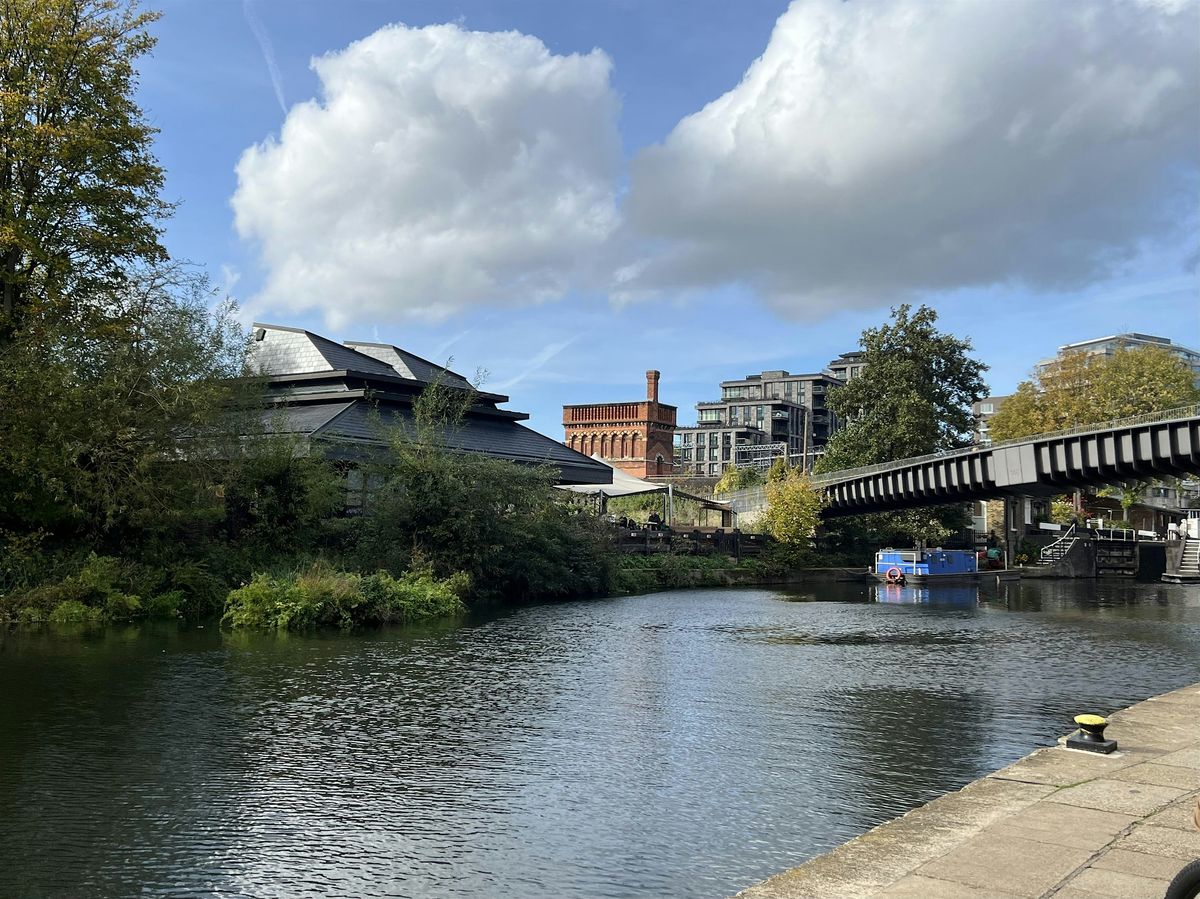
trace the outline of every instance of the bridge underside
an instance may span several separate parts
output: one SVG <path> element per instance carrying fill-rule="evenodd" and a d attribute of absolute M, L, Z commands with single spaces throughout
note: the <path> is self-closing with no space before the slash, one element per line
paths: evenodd
<path fill-rule="evenodd" d="M 1200 417 L 1062 437 L 1032 438 L 1029 442 L 994 448 L 988 447 L 943 459 L 905 464 L 899 461 L 893 469 L 836 480 L 836 476 L 822 483 L 829 500 L 825 518 L 1017 495 L 1054 495 L 1080 487 L 1092 487 L 1143 479 L 1200 475 Z"/>

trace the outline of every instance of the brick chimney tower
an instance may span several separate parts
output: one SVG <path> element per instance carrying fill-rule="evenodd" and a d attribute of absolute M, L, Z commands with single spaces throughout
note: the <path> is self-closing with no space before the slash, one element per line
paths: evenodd
<path fill-rule="evenodd" d="M 647 388 L 647 400 L 652 403 L 657 403 L 659 399 L 659 388 L 660 372 L 656 370 L 649 370 L 646 372 Z"/>
<path fill-rule="evenodd" d="M 639 478 L 667 476 L 672 474 L 674 466 L 674 452 L 673 441 L 677 415 L 676 407 L 659 403 L 660 371 L 646 370 L 646 400 L 570 405 L 563 406 L 563 424 L 567 446 L 586 455 L 599 457 L 611 465 Z"/>

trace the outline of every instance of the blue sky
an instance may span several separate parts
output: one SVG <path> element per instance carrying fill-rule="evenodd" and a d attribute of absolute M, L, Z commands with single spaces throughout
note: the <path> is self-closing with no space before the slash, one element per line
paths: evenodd
<path fill-rule="evenodd" d="M 1200 163 L 1194 3 L 1165 0 L 1080 0 L 1106 15 L 1086 20 L 1040 2 L 926 5 L 914 0 L 687 2 L 622 0 L 558 2 L 394 2 L 390 0 L 165 0 L 154 56 L 142 62 L 141 100 L 156 126 L 169 197 L 181 203 L 165 234 L 170 251 L 203 266 L 258 318 L 346 338 L 388 340 L 469 374 L 485 368 L 487 389 L 509 394 L 537 428 L 559 439 L 561 404 L 641 397 L 647 367 L 663 371 L 663 397 L 693 421 L 695 402 L 716 397 L 718 381 L 769 368 L 819 370 L 902 300 L 932 304 L 947 330 L 971 338 L 994 392 L 1005 393 L 1060 344 L 1133 329 L 1200 346 L 1195 203 Z"/>

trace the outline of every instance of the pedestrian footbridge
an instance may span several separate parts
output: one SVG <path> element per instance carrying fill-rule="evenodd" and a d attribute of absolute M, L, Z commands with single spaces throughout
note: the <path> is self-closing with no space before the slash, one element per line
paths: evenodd
<path fill-rule="evenodd" d="M 1200 474 L 1200 404 L 1167 411 L 882 464 L 827 473 L 812 479 L 826 493 L 828 504 L 823 515 L 834 517 L 948 503 L 1021 495 L 1056 494 L 1079 487 L 1103 485 L 1152 478 Z M 759 511 L 766 501 L 760 488 L 729 495 L 738 513 Z"/>

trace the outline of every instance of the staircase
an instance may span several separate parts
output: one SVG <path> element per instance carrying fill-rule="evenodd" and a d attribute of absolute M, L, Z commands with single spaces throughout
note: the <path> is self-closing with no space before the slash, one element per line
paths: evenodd
<path fill-rule="evenodd" d="M 1073 523 L 1060 538 L 1040 550 L 1039 557 L 1039 564 L 1050 565 L 1057 563 L 1067 556 L 1074 547 L 1078 539 L 1075 533 L 1075 527 Z"/>
<path fill-rule="evenodd" d="M 1200 540 L 1190 537 L 1184 537 L 1181 558 L 1179 564 L 1172 570 L 1167 571 L 1163 576 L 1163 580 L 1177 582 L 1200 582 Z"/>

